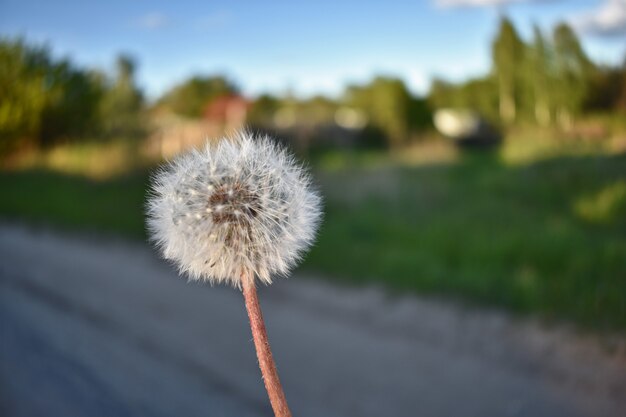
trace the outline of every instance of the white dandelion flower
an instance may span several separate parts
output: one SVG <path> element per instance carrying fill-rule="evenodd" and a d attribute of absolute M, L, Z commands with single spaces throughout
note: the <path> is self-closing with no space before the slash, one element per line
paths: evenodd
<path fill-rule="evenodd" d="M 264 383 L 276 417 L 291 417 L 271 352 L 255 286 L 255 276 L 265 283 L 270 283 L 273 274 L 286 274 L 312 242 L 321 216 L 321 199 L 312 189 L 309 177 L 290 155 L 266 137 L 254 137 L 244 132 L 234 137 L 207 144 L 202 151 L 195 150 L 177 158 L 155 176 L 148 205 L 148 226 L 155 241 L 165 257 L 176 262 L 180 270 L 189 274 L 192 278 L 216 282 L 227 282 L 242 290 Z"/>
<path fill-rule="evenodd" d="M 258 278 L 265 283 L 271 283 L 272 275 L 286 275 L 314 240 L 321 213 L 321 199 L 312 188 L 310 178 L 293 157 L 266 137 L 255 137 L 245 131 L 233 137 L 207 143 L 203 150 L 194 150 L 175 159 L 155 176 L 148 208 L 148 226 L 152 236 L 165 258 L 172 260 L 193 279 L 206 280 L 212 283 L 226 282 L 238 287 L 242 287 L 242 280 Z"/>

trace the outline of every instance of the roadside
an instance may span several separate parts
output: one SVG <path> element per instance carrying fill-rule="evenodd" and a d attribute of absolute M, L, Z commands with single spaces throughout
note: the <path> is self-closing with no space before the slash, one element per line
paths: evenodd
<path fill-rule="evenodd" d="M 270 414 L 258 369 L 240 295 L 234 289 L 185 283 L 146 246 L 122 240 L 63 235 L 24 226 L 0 225 L 0 367 L 0 412 L 14 416 L 161 416 L 174 415 L 257 416 Z M 626 361 L 625 338 L 582 335 L 562 325 L 547 327 L 532 319 L 518 320 L 500 312 L 470 308 L 413 296 L 392 296 L 375 287 L 359 288 L 337 286 L 308 277 L 295 277 L 261 289 L 261 301 L 279 368 L 294 415 L 305 416 L 618 416 L 626 406 Z"/>
<path fill-rule="evenodd" d="M 395 291 L 416 294 L 438 294 L 455 297 L 483 306 L 495 306 L 524 314 L 567 320 L 587 329 L 624 331 L 626 325 L 626 242 L 626 170 L 626 154 L 554 158 L 518 166 L 509 166 L 487 155 L 476 155 L 453 164 L 404 167 L 391 164 L 387 167 L 353 166 L 331 172 L 322 170 L 315 175 L 324 199 L 324 219 L 315 244 L 301 268 L 334 281 L 380 285 Z M 100 181 L 48 171 L 4 172 L 0 173 L 0 218 L 39 224 L 52 225 L 61 229 L 123 236 L 145 242 L 145 204 L 150 174 L 144 171 Z"/>

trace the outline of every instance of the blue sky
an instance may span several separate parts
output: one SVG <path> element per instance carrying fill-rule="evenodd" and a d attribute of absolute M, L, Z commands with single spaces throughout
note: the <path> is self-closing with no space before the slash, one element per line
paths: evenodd
<path fill-rule="evenodd" d="M 30 41 L 47 42 L 56 56 L 68 56 L 81 65 L 110 69 L 118 52 L 129 53 L 139 61 L 138 82 L 152 98 L 193 74 L 225 73 L 240 85 L 244 92 L 252 95 L 267 91 L 280 93 L 289 90 L 299 95 L 338 94 L 346 83 L 366 81 L 375 73 L 401 76 L 415 93 L 426 92 L 433 75 L 456 80 L 486 72 L 489 66 L 489 44 L 496 28 L 499 13 L 505 11 L 515 22 L 522 35 L 529 36 L 534 21 L 547 31 L 559 20 L 571 21 L 581 34 L 585 48 L 596 60 L 614 64 L 622 61 L 626 53 L 626 0 L 603 0 L 539 1 L 507 0 L 339 1 L 291 2 L 279 1 L 263 4 L 259 1 L 156 1 L 134 0 L 83 1 L 1 0 L 0 5 L 0 35 L 21 35 Z"/>

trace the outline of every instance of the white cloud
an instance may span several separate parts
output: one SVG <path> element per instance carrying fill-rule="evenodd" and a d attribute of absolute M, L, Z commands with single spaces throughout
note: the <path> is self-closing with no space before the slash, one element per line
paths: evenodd
<path fill-rule="evenodd" d="M 626 36 L 626 0 L 605 0 L 598 8 L 579 15 L 572 18 L 572 23 L 580 32 L 590 33 L 605 36 Z"/>
<path fill-rule="evenodd" d="M 169 25 L 170 21 L 168 17 L 161 13 L 155 12 L 146 14 L 137 20 L 137 26 L 143 29 L 150 30 L 155 30 L 163 28 Z"/>
<path fill-rule="evenodd" d="M 472 7 L 477 7 L 500 6 L 514 3 L 531 2 L 540 2 L 543 0 L 435 0 L 435 5 L 442 8 Z"/>

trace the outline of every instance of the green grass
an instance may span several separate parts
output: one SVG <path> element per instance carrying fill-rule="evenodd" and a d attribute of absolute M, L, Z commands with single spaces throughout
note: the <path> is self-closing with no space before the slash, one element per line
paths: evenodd
<path fill-rule="evenodd" d="M 56 225 L 76 230 L 92 230 L 109 233 L 115 233 L 142 239 L 146 236 L 143 217 L 145 195 L 149 176 L 145 173 L 138 174 L 102 181 L 76 176 L 71 176 L 50 171 L 36 171 L 0 172 L 0 188 L 2 195 L 0 202 L 0 215 L 5 218 L 16 219 L 33 223 L 43 223 Z"/>
<path fill-rule="evenodd" d="M 520 312 L 539 313 L 542 317 L 566 319 L 599 329 L 626 329 L 626 155 L 555 158 L 532 164 L 512 167 L 501 164 L 495 157 L 476 155 L 462 158 L 458 163 L 410 168 L 379 166 L 375 168 L 351 167 L 317 173 L 325 200 L 325 218 L 317 243 L 305 261 L 304 268 L 321 272 L 330 277 L 359 283 L 380 282 L 397 290 L 450 295 L 483 304 L 501 306 Z M 140 174 L 99 182 L 40 171 L 16 173 L 0 173 L 1 200 L 0 213 L 4 217 L 44 222 L 77 228 L 116 232 L 144 239 L 143 204 L 148 174 Z"/>
<path fill-rule="evenodd" d="M 322 228 L 319 241 L 308 258 L 306 266 L 358 281 L 381 281 L 397 289 L 458 295 L 478 302 L 502 306 L 525 312 L 538 312 L 545 317 L 567 318 L 590 326 L 626 328 L 626 192 L 626 155 L 557 159 L 516 168 L 507 167 L 488 157 L 469 157 L 457 165 L 371 172 L 346 171 L 333 176 L 334 193 L 329 191 L 326 220 Z M 582 201 L 593 209 L 595 203 L 597 217 L 584 215 L 578 208 Z"/>

